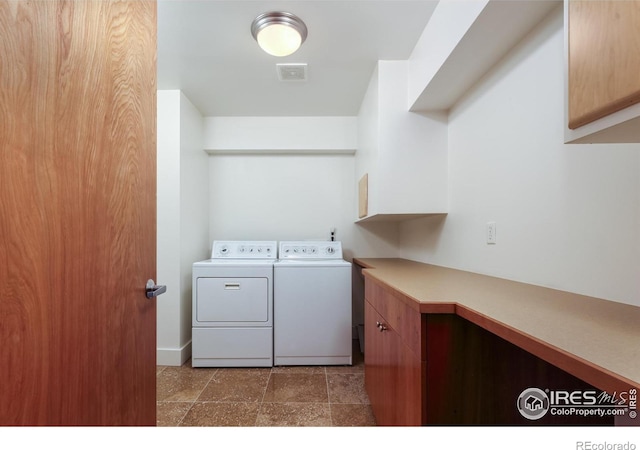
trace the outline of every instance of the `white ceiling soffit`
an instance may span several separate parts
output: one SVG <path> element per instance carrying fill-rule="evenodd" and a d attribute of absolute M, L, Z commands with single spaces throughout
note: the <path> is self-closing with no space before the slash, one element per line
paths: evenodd
<path fill-rule="evenodd" d="M 357 113 L 377 60 L 407 60 L 438 2 L 430 0 L 315 0 L 292 1 L 208 0 L 158 0 L 158 89 L 181 89 L 204 116 L 353 116 Z M 297 15 L 306 23 L 309 33 L 306 41 L 295 54 L 281 58 L 270 56 L 260 49 L 250 33 L 251 22 L 260 14 L 271 10 L 283 10 Z M 304 82 L 281 82 L 275 69 L 281 63 L 307 63 L 308 80 Z"/>
<path fill-rule="evenodd" d="M 431 79 L 425 79 L 426 87 L 410 107 L 411 111 L 449 110 L 463 94 L 497 63 L 555 8 L 561 7 L 562 2 L 557 0 L 512 0 L 494 1 L 488 3 L 445 60 Z M 437 13 L 432 23 L 437 20 Z"/>

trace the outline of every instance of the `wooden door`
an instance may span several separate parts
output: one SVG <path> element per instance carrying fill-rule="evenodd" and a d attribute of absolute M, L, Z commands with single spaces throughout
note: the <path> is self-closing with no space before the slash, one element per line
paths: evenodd
<path fill-rule="evenodd" d="M 155 425 L 156 304 L 145 297 L 144 283 L 155 276 L 156 163 L 156 1 L 30 1 L 0 0 L 0 425 Z"/>

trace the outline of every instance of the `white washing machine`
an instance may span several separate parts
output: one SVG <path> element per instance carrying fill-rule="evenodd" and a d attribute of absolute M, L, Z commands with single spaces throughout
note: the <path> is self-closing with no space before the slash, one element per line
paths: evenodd
<path fill-rule="evenodd" d="M 343 259 L 341 241 L 284 241 L 279 243 L 279 259 L 274 265 L 274 365 L 352 365 L 352 338 L 351 263 Z"/>
<path fill-rule="evenodd" d="M 192 278 L 192 367 L 273 367 L 273 269 L 277 256 L 277 241 L 213 241 L 211 259 L 194 263 Z"/>

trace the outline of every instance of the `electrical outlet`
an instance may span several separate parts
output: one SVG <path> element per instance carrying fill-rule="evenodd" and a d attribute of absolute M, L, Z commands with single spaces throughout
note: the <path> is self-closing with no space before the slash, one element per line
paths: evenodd
<path fill-rule="evenodd" d="M 496 244 L 496 223 L 494 222 L 488 222 L 486 225 L 486 243 L 489 244 Z"/>

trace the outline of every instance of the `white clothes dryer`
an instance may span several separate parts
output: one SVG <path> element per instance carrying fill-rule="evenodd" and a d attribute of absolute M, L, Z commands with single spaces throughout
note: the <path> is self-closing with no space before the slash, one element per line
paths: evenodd
<path fill-rule="evenodd" d="M 277 241 L 213 241 L 211 259 L 194 263 L 192 277 L 192 367 L 273 367 L 273 267 L 277 257 Z"/>
<path fill-rule="evenodd" d="M 351 263 L 343 259 L 341 241 L 284 241 L 279 243 L 279 259 L 274 265 L 274 365 L 352 365 L 352 338 Z"/>

